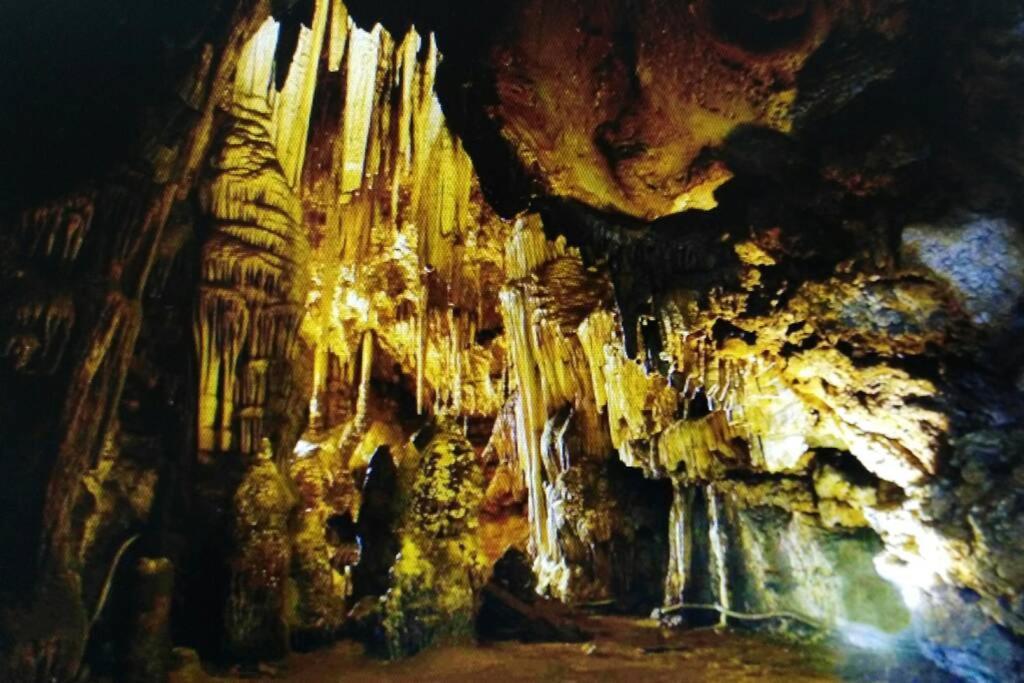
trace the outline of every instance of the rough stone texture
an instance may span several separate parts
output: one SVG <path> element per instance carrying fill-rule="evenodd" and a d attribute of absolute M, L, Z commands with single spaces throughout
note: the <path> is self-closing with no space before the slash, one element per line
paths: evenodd
<path fill-rule="evenodd" d="M 413 654 L 433 644 L 471 641 L 481 589 L 489 572 L 480 548 L 477 534 L 479 505 L 482 498 L 482 476 L 472 448 L 454 429 L 454 425 L 442 425 L 422 450 L 408 451 L 401 463 L 400 492 L 403 502 L 399 535 L 399 552 L 391 573 L 391 585 L 383 601 L 383 630 L 388 655 L 394 658 Z"/>
<path fill-rule="evenodd" d="M 709 209 L 715 206 L 714 190 L 734 175 L 725 148 L 743 127 L 789 133 L 826 107 L 835 107 L 890 73 L 914 24 L 892 20 L 892 3 L 870 3 L 799 1 L 766 6 L 761 3 L 703 0 L 676 6 L 660 2 L 576 1 L 552 5 L 539 1 L 515 3 L 504 11 L 484 54 L 484 67 L 471 72 L 474 86 L 484 91 L 493 88 L 489 119 L 543 192 L 649 220 L 688 209 Z M 826 63 L 846 77 L 827 81 L 819 75 L 819 63 Z"/>
<path fill-rule="evenodd" d="M 1024 293 L 1024 233 L 1019 226 L 1001 217 L 968 216 L 936 225 L 910 225 L 903 230 L 901 256 L 910 263 L 926 269 L 948 285 L 975 325 L 997 329 L 1005 328 L 1011 320 L 1018 303 Z"/>
<path fill-rule="evenodd" d="M 978 595 L 968 590 L 960 590 L 947 586 L 931 592 L 924 599 L 919 612 L 915 616 L 915 631 L 926 654 L 944 668 L 968 681 L 998 681 L 1013 680 L 1019 677 L 1024 661 L 1019 643 L 1011 634 L 988 618 L 977 602 Z"/>
<path fill-rule="evenodd" d="M 244 42 L 269 9 L 259 2 L 228 2 L 170 24 L 129 18 L 113 8 L 61 16 L 56 28 L 70 38 L 53 40 L 42 51 L 55 56 L 54 69 L 43 66 L 47 85 L 17 86 L 14 95 L 24 103 L 35 102 L 61 123 L 12 147 L 13 155 L 45 155 L 46 172 L 37 164 L 26 164 L 18 186 L 24 194 L 4 197 L 2 222 L 5 302 L 3 333 L 5 401 L 2 410 L 3 434 L 19 436 L 5 440 L 4 535 L 3 585 L 4 655 L 0 675 L 9 680 L 72 679 L 78 670 L 89 630 L 81 590 L 106 569 L 104 561 L 79 567 L 73 559 L 80 547 L 82 527 L 74 519 L 84 474 L 95 465 L 115 419 L 143 319 L 143 298 L 173 205 L 188 194 L 211 141 L 215 109 Z M 85 35 L 108 44 L 146 46 L 119 52 L 107 66 L 121 73 L 125 57 L 139 77 L 123 80 L 115 94 L 100 71 L 90 72 L 77 57 L 84 46 L 75 36 Z M 114 99 L 135 103 L 123 110 L 136 120 L 128 127 L 110 111 Z M 68 100 L 53 102 L 50 94 L 72 85 L 78 90 Z M 12 66 L 17 63 L 25 42 L 12 43 Z M 10 108 L 31 120 L 35 106 Z M 99 23 L 106 39 L 84 28 Z M 29 47 L 42 35 L 25 30 Z M 95 173 L 93 182 L 78 175 L 84 171 Z M 15 81 L 30 85 L 34 79 L 18 76 Z M 90 161 L 76 163 L 79 154 Z"/>
<path fill-rule="evenodd" d="M 261 660 L 282 658 L 289 651 L 289 637 L 286 588 L 291 567 L 291 540 L 289 524 L 296 500 L 290 484 L 278 470 L 271 458 L 269 444 L 265 443 L 263 453 L 251 464 L 234 497 L 230 587 L 225 610 L 226 648 L 230 655 L 241 660 Z"/>
<path fill-rule="evenodd" d="M 167 677 L 172 657 L 171 649 L 170 616 L 174 578 L 174 566 L 165 558 L 141 558 L 135 568 L 136 581 L 133 605 L 137 612 L 129 627 L 131 635 L 121 671 L 124 680 L 139 683 L 163 680 Z"/>
<path fill-rule="evenodd" d="M 966 434 L 956 440 L 951 464 L 960 469 L 960 481 L 938 483 L 932 489 L 922 512 L 923 519 L 934 519 L 955 553 L 950 580 L 978 594 L 977 606 L 1005 628 L 1020 629 L 1022 617 L 1019 584 L 1024 577 L 1023 548 L 1019 532 L 1024 501 L 1019 482 L 1024 456 L 1024 434 L 1019 430 L 1006 431 L 979 431 Z"/>
<path fill-rule="evenodd" d="M 898 633 L 909 625 L 909 614 L 894 587 L 879 577 L 872 562 L 883 546 L 871 530 L 825 530 L 814 516 L 760 505 L 746 508 L 727 495 L 725 499 L 724 530 L 731 603 L 737 611 L 755 613 L 788 610 L 809 616 L 822 622 L 842 625 L 846 623 L 865 624 L 889 633 Z"/>
<path fill-rule="evenodd" d="M 869 625 L 889 633 L 898 633 L 909 625 L 909 617 L 896 590 L 879 577 L 871 561 L 882 548 L 877 536 L 869 530 L 826 530 L 815 514 L 815 504 L 806 483 L 798 479 L 781 479 L 752 484 L 727 481 L 703 488 L 680 487 L 671 519 L 673 547 L 665 601 L 669 611 L 681 608 L 688 623 L 701 623 L 709 618 L 748 627 L 766 627 L 799 632 L 801 628 L 851 624 Z M 714 605 L 736 613 L 758 615 L 754 621 L 731 619 Z"/>
<path fill-rule="evenodd" d="M 289 473 L 298 492 L 298 502 L 291 557 L 291 575 L 296 593 L 293 622 L 291 626 L 292 640 L 297 640 L 307 647 L 315 643 L 328 642 L 335 638 L 343 624 L 347 608 L 347 599 L 352 592 L 352 576 L 346 565 L 353 564 L 351 557 L 338 558 L 354 545 L 354 539 L 330 538 L 333 520 L 336 515 L 349 515 L 350 482 L 336 481 L 344 476 L 328 477 L 318 457 L 312 456 L 297 460 L 291 465 Z"/>

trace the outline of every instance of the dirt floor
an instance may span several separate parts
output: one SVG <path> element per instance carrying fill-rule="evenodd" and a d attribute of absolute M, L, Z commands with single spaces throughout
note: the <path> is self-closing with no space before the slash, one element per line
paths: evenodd
<path fill-rule="evenodd" d="M 588 618 L 584 626 L 595 638 L 586 644 L 526 644 L 513 642 L 437 648 L 400 662 L 385 662 L 365 656 L 360 645 L 347 641 L 317 652 L 293 655 L 286 661 L 246 675 L 240 672 L 184 679 L 190 682 L 223 683 L 238 681 L 300 681 L 304 683 L 392 681 L 481 681 L 499 683 L 514 681 L 554 681 L 563 682 L 620 681 L 631 683 L 658 681 L 728 682 L 759 681 L 893 681 L 904 683 L 954 680 L 920 659 L 893 651 L 856 649 L 829 642 L 806 644 L 746 633 L 708 629 L 684 631 L 662 629 L 655 621 L 603 616 Z"/>

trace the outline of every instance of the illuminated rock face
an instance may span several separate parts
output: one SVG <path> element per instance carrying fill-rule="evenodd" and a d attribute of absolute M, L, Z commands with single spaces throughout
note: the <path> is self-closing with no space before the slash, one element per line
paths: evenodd
<path fill-rule="evenodd" d="M 471 446 L 449 425 L 442 425 L 421 451 L 409 452 L 403 460 L 400 471 L 399 495 L 402 502 L 399 527 L 399 552 L 391 572 L 390 586 L 383 600 L 383 627 L 388 655 L 395 658 L 410 655 L 434 644 L 468 642 L 472 640 L 473 626 L 478 605 L 478 592 L 485 582 L 489 571 L 479 545 L 478 516 L 482 493 L 482 476 Z"/>
<path fill-rule="evenodd" d="M 510 236 L 506 249 L 509 280 L 501 295 L 511 360 L 518 389 L 514 399 L 515 445 L 519 467 L 526 484 L 531 533 L 530 538 L 539 590 L 570 602 L 589 602 L 612 599 L 622 586 L 615 575 L 632 571 L 632 562 L 620 553 L 643 528 L 650 534 L 652 524 L 643 522 L 645 504 L 657 507 L 656 500 L 639 502 L 628 499 L 612 476 L 609 460 L 613 450 L 602 415 L 607 394 L 606 386 L 592 382 L 584 336 L 576 332 L 593 309 L 609 306 L 610 288 L 606 279 L 586 270 L 578 253 L 565 247 L 564 241 L 548 242 L 535 215 L 520 223 Z M 665 549 L 654 548 L 650 551 L 656 556 Z M 614 566 L 620 562 L 630 569 Z"/>
<path fill-rule="evenodd" d="M 264 429 L 269 397 L 289 389 L 281 386 L 277 367 L 293 358 L 306 285 L 307 237 L 300 225 L 301 211 L 297 186 L 316 77 L 316 66 L 328 14 L 326 3 L 320 2 L 310 30 L 305 30 L 287 82 L 280 93 L 266 90 L 274 67 L 272 48 L 277 39 L 278 23 L 269 18 L 248 44 L 240 60 L 229 107 L 232 120 L 223 133 L 223 142 L 210 164 L 211 179 L 204 194 L 213 227 L 203 246 L 201 261 L 202 279 L 193 327 L 199 362 L 199 450 L 206 458 L 217 453 L 235 452 L 250 455 L 257 451 L 265 435 L 280 441 L 282 436 Z"/>
<path fill-rule="evenodd" d="M 294 461 L 289 468 L 289 474 L 298 492 L 297 519 L 293 537 L 290 574 L 294 585 L 295 601 L 293 612 L 288 615 L 293 640 L 308 645 L 330 641 L 340 630 L 347 614 L 346 601 L 353 591 L 353 579 L 347 567 L 359 560 L 356 538 L 340 536 L 331 526 L 335 519 L 350 519 L 356 484 L 343 473 L 330 472 L 319 457 L 306 457 Z"/>
<path fill-rule="evenodd" d="M 687 623 L 730 622 L 729 616 L 706 608 L 715 604 L 740 615 L 798 615 L 781 617 L 789 627 L 797 627 L 793 620 L 805 620 L 809 624 L 866 625 L 894 635 L 909 626 L 909 615 L 895 587 L 879 577 L 871 560 L 882 548 L 877 536 L 866 529 L 823 529 L 812 495 L 803 479 L 789 478 L 761 483 L 727 482 L 702 487 L 680 486 L 671 518 L 672 562 L 666 588 L 666 612 L 700 604 L 704 609 L 686 609 L 680 613 Z"/>
<path fill-rule="evenodd" d="M 547 233 L 565 232 L 595 262 L 607 259 L 619 312 L 635 306 L 636 280 L 644 281 L 642 315 L 618 318 L 607 300 L 577 298 L 577 292 L 600 290 L 576 280 L 577 291 L 552 297 L 557 304 L 530 309 L 528 296 L 512 290 L 503 295 L 511 355 L 520 391 L 524 425 L 551 444 L 564 421 L 557 408 L 564 404 L 607 425 L 610 445 L 624 464 L 676 481 L 666 602 L 712 604 L 739 612 L 788 612 L 835 625 L 853 622 L 897 633 L 911 623 L 907 610 L 890 604 L 899 588 L 909 608 L 939 603 L 952 585 L 971 593 L 989 619 L 1011 629 L 1020 617 L 1011 597 L 1018 591 L 995 576 L 1013 576 L 1012 562 L 982 547 L 1006 533 L 1017 495 L 1015 483 L 999 490 L 978 486 L 995 467 L 1016 468 L 1015 448 L 994 445 L 992 431 L 975 432 L 979 425 L 1020 424 L 1014 373 L 997 386 L 955 360 L 961 353 L 990 368 L 984 347 L 1017 358 L 1006 344 L 1020 305 L 1017 271 L 1019 229 L 993 217 L 960 214 L 933 225 L 893 226 L 903 240 L 900 265 L 891 246 L 867 243 L 843 256 L 843 235 L 812 247 L 799 226 L 720 232 L 713 267 L 647 245 L 673 244 L 655 227 L 645 234 L 628 222 L 575 209 L 545 213 Z M 981 665 L 985 658 L 1016 657 L 1010 642 L 978 622 L 975 636 L 963 640 L 964 661 L 942 622 L 950 615 L 932 607 L 914 616 L 914 631 L 925 641 L 941 633 L 942 644 L 924 648 L 940 662 L 969 676 L 999 678 L 999 665 Z M 535 539 L 558 538 L 548 521 L 559 498 L 544 481 L 547 449 L 525 442 L 523 450 Z M 528 264 L 541 263 L 568 249 L 561 243 L 545 242 L 536 230 L 533 242 L 512 234 Z M 563 341 L 538 344 L 543 329 L 566 321 L 558 302 L 570 305 L 583 300 Z M 555 576 L 564 555 L 533 541 L 541 575 Z M 999 247 L 966 256 L 957 237 L 985 234 Z M 990 418 L 971 413 L 981 385 L 987 385 Z M 991 456 L 953 456 L 950 445 L 973 444 Z M 583 349 L 582 360 L 557 361 L 562 348 Z M 891 599 L 872 600 L 858 591 L 867 583 Z M 978 503 L 972 514 L 952 501 L 964 496 Z M 541 476 L 530 485 L 530 463 L 540 463 Z M 543 588 L 568 596 L 572 591 L 553 582 Z M 814 577 L 826 575 L 838 582 L 827 586 Z M 625 351 L 632 336 L 637 361 Z M 691 228 L 709 230 L 712 218 Z"/>
<path fill-rule="evenodd" d="M 505 399 L 500 381 L 504 357 L 497 310 L 497 291 L 503 279 L 502 232 L 506 227 L 483 201 L 468 155 L 447 127 L 433 87 L 439 56 L 433 37 L 411 30 L 397 37 L 377 26 L 367 31 L 350 23 L 331 28 L 330 43 L 345 46 L 336 70 L 322 74 L 317 93 L 322 112 L 313 119 L 302 197 L 305 226 L 314 245 L 310 262 L 313 280 L 302 334 L 315 355 L 313 424 L 329 428 L 333 419 L 323 414 L 331 399 L 328 383 L 332 367 L 355 367 L 363 334 L 369 330 L 403 376 L 414 378 L 417 413 L 440 410 L 475 416 L 494 415 Z"/>
<path fill-rule="evenodd" d="M 557 4 L 537 0 L 514 5 L 489 55 L 497 101 L 490 111 L 501 133 L 547 193 L 649 220 L 688 209 L 710 209 L 717 205 L 713 192 L 733 175 L 722 148 L 740 127 L 751 126 L 787 133 L 794 129 L 802 105 L 816 94 L 801 72 L 831 36 L 857 34 L 857 40 L 896 44 L 904 33 L 888 13 L 881 19 L 875 15 L 882 3 L 824 2 L 813 0 L 768 3 L 745 0 L 700 0 L 679 3 L 576 0 Z M 873 55 L 859 55 L 884 70 L 884 49 Z"/>
<path fill-rule="evenodd" d="M 936 394 L 935 386 L 888 367 L 856 368 L 844 354 L 824 348 L 802 350 L 789 336 L 810 334 L 792 321 L 813 302 L 824 327 L 836 316 L 830 310 L 852 305 L 862 290 L 836 282 L 817 293 L 811 285 L 789 300 L 789 310 L 744 321 L 746 299 L 760 286 L 760 277 L 742 277 L 736 293 L 701 302 L 683 293 L 662 299 L 665 377 L 628 358 L 608 298 L 602 299 L 600 280 L 590 284 L 578 256 L 559 243 L 549 243 L 536 223 L 523 225 L 510 237 L 510 252 L 520 255 L 525 273 L 566 272 L 574 277 L 534 276 L 558 296 L 531 295 L 529 277 L 513 280 L 502 295 L 519 392 L 516 405 L 518 451 L 527 485 L 539 587 L 567 599 L 607 597 L 613 589 L 609 575 L 586 587 L 578 582 L 602 563 L 596 556 L 623 524 L 604 474 L 590 474 L 608 451 L 649 476 L 675 479 L 678 492 L 668 534 L 671 547 L 665 602 L 673 604 L 696 592 L 699 602 L 730 608 L 729 575 L 738 586 L 735 598 L 748 611 L 784 609 L 801 613 L 814 601 L 800 594 L 807 584 L 810 575 L 793 576 L 791 590 L 757 583 L 762 572 L 800 573 L 775 546 L 788 544 L 819 572 L 835 572 L 838 580 L 857 584 L 859 571 L 877 577 L 870 561 L 881 546 L 872 534 L 842 530 L 869 526 L 863 510 L 899 506 L 878 479 L 910 489 L 924 481 L 935 465 L 921 455 L 935 452 L 935 439 L 946 427 L 942 414 L 914 406 L 909 399 Z M 850 481 L 815 454 L 815 449 L 841 449 L 867 467 L 867 482 Z M 849 600 L 815 608 L 811 617 L 830 624 L 849 619 L 848 610 L 872 611 Z M 738 248 L 748 269 L 776 264 L 768 253 L 749 244 Z M 716 340 L 715 325 L 725 313 L 737 326 L 737 336 Z M 571 482 L 582 482 L 584 492 L 607 491 L 577 508 Z M 737 481 L 743 474 L 768 478 L 760 489 Z M 871 623 L 900 621 L 899 611 L 872 615 Z M 752 516 L 739 512 L 749 507 L 765 511 Z M 608 437 L 598 439 L 587 420 Z M 846 404 L 846 391 L 861 397 Z M 695 495 L 702 501 L 698 513 L 693 510 Z"/>

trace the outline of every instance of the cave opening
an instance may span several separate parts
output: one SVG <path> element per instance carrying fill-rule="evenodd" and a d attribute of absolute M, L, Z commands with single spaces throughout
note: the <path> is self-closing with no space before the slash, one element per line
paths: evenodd
<path fill-rule="evenodd" d="M 273 680 L 633 680 L 1008 681 L 1024 679 L 1024 357 L 1024 127 L 1018 122 L 1024 81 L 1024 6 L 1012 0 L 978 0 L 969 7 L 918 0 L 457 0 L 189 0 L 166 6 L 122 0 L 86 0 L 65 12 L 48 3 L 21 3 L 2 24 L 0 128 L 9 132 L 0 205 L 0 680 L 71 683 Z"/>

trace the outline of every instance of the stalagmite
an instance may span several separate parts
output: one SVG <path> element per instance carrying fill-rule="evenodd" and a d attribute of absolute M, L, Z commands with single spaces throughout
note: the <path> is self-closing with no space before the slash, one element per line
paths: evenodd
<path fill-rule="evenodd" d="M 906 644 L 965 680 L 1015 680 L 1024 669 L 1024 355 L 1018 347 L 1024 301 L 1023 140 L 1016 122 L 1024 48 L 1020 3 L 880 0 L 524 0 L 492 4 L 349 0 L 223 0 L 120 12 L 113 2 L 55 12 L 56 3 L 20 3 L 30 22 L 8 36 L 7 168 L 0 195 L 0 519 L 0 662 L 0 680 L 203 679 L 200 655 L 226 676 L 290 676 L 264 659 L 354 636 L 376 654 L 403 657 L 430 645 L 458 645 L 409 665 L 426 680 L 460 660 L 475 635 L 537 639 L 570 635 L 549 612 L 587 608 L 596 639 L 582 650 L 547 648 L 559 658 L 584 656 L 597 679 L 627 651 L 605 643 L 631 628 L 629 671 L 749 678 L 748 655 L 774 678 L 879 678 L 866 661 L 908 678 L 940 679 Z M 671 633 L 714 623 L 793 636 L 782 658 L 758 635 Z M 519 657 L 512 678 L 545 677 L 520 643 L 487 654 Z M 813 653 L 808 671 L 790 671 L 794 652 Z M 630 622 L 658 606 L 659 629 Z M 346 655 L 346 673 L 359 679 L 364 664 Z"/>
<path fill-rule="evenodd" d="M 690 503 L 691 491 L 676 485 L 673 490 L 673 497 L 668 524 L 669 546 L 668 566 L 666 571 L 664 601 L 667 606 L 683 600 L 683 591 L 687 584 L 692 540 L 690 532 Z"/>
<path fill-rule="evenodd" d="M 705 489 L 707 500 L 709 524 L 709 544 L 713 555 L 715 575 L 717 579 L 717 595 L 719 604 L 722 608 L 719 618 L 719 626 L 727 626 L 727 612 L 730 608 L 728 569 L 726 554 L 725 532 L 720 518 L 721 514 L 719 498 L 713 487 L 709 484 Z"/>

